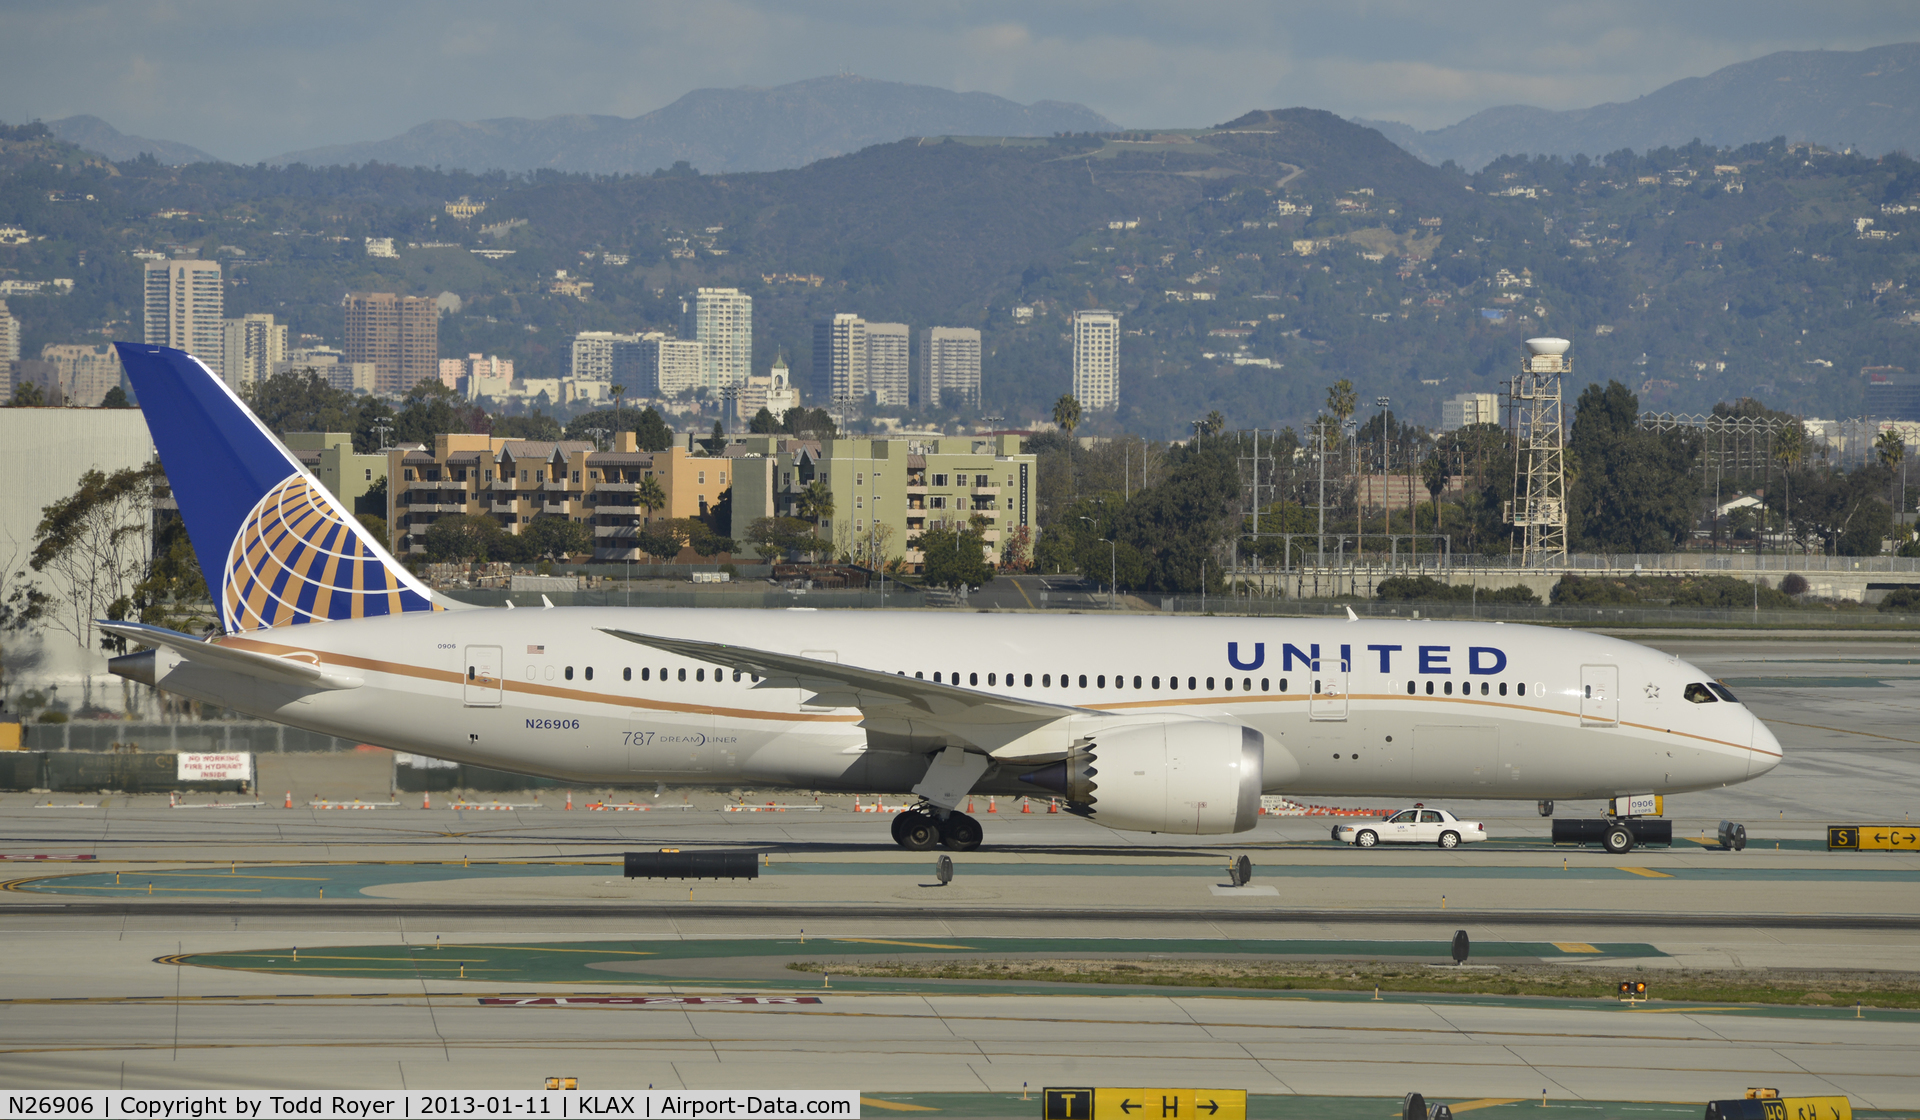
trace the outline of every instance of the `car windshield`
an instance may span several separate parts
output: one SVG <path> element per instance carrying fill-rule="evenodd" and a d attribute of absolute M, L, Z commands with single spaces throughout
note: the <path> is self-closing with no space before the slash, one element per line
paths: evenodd
<path fill-rule="evenodd" d="M 1685 688 L 1684 697 L 1688 702 L 1696 704 L 1704 704 L 1717 702 L 1716 697 L 1705 683 L 1690 683 Z"/>
<path fill-rule="evenodd" d="M 1709 682 L 1708 686 L 1720 699 L 1730 703 L 1738 703 L 1736 696 L 1724 686 L 1716 682 Z"/>

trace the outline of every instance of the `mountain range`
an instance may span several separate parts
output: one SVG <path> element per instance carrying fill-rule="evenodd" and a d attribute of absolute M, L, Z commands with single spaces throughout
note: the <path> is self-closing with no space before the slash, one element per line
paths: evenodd
<path fill-rule="evenodd" d="M 1050 136 L 1059 132 L 1114 131 L 1116 124 L 1082 105 L 1052 101 L 1024 105 L 998 96 L 842 75 L 811 79 L 771 88 L 699 89 L 639 118 L 591 115 L 429 122 L 389 139 L 288 152 L 267 161 L 271 164 L 335 165 L 376 161 L 407 166 L 439 166 L 477 171 L 550 169 L 594 173 L 648 173 L 683 161 L 703 172 L 750 172 L 800 167 L 817 160 L 915 136 Z"/>
<path fill-rule="evenodd" d="M 1920 151 L 1920 43 L 1902 43 L 1854 51 L 1785 51 L 1726 67 L 1705 76 L 1677 81 L 1631 101 L 1560 112 L 1516 104 L 1487 109 L 1443 129 L 1421 131 L 1399 122 L 1360 120 L 1411 153 L 1435 165 L 1448 160 L 1475 171 L 1504 153 L 1596 157 L 1625 148 L 1637 151 L 1686 145 L 1695 138 L 1716 146 L 1732 146 L 1779 137 L 1854 149 L 1873 157 L 1892 151 Z"/>
<path fill-rule="evenodd" d="M 162 164 L 178 166 L 204 162 L 218 162 L 217 157 L 192 146 L 172 141 L 156 140 L 122 133 L 101 118 L 90 115 L 78 115 L 45 123 L 56 137 L 86 150 L 103 155 L 116 162 L 132 160 L 149 153 Z"/>

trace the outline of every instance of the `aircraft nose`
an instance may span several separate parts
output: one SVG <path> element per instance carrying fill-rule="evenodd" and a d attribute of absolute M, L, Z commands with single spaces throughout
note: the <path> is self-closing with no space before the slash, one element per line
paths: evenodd
<path fill-rule="evenodd" d="M 1779 765 L 1783 757 L 1783 748 L 1769 728 L 1758 718 L 1754 717 L 1747 775 L 1749 779 L 1756 778 L 1770 771 Z"/>

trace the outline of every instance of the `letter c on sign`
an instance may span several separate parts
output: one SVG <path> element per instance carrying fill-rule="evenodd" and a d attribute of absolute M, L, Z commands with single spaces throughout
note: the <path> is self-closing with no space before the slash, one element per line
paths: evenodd
<path fill-rule="evenodd" d="M 1477 675 L 1489 675 L 1501 673 L 1507 665 L 1507 658 L 1503 651 L 1492 647 L 1469 647 L 1469 673 Z"/>
<path fill-rule="evenodd" d="M 1239 658 L 1237 642 L 1229 642 L 1227 649 L 1229 663 L 1235 670 L 1250 671 L 1260 668 L 1264 662 L 1264 643 L 1256 642 L 1253 647 L 1254 651 L 1252 661 L 1243 664 Z"/>

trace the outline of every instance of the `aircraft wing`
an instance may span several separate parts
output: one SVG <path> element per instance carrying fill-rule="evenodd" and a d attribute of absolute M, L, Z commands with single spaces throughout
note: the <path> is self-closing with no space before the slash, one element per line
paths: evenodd
<path fill-rule="evenodd" d="M 239 674 L 318 689 L 334 690 L 358 688 L 364 684 L 364 679 L 318 663 L 317 655 L 307 654 L 313 661 L 303 660 L 300 653 L 279 656 L 215 644 L 190 635 L 147 624 L 96 620 L 96 625 L 103 630 L 137 643 L 169 649 L 188 661 Z"/>
<path fill-rule="evenodd" d="M 869 729 L 898 733 L 911 724 L 911 735 L 935 730 L 969 742 L 1001 758 L 1062 757 L 1070 740 L 1061 741 L 1070 717 L 1104 715 L 1088 709 L 1008 696 L 838 663 L 741 646 L 602 628 L 605 633 L 634 643 L 764 678 L 759 687 L 809 689 L 816 694 L 808 704 L 860 708 Z"/>

